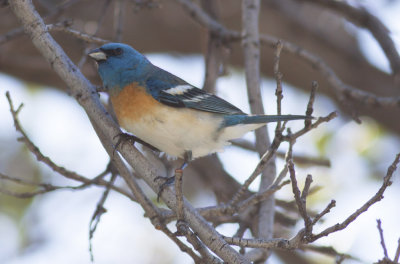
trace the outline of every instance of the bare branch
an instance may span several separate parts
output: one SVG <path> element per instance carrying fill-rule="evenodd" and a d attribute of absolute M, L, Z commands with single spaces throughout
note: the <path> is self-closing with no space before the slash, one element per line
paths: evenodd
<path fill-rule="evenodd" d="M 70 7 L 79 2 L 81 0 L 71 0 L 65 2 L 49 12 L 44 18 L 51 18 L 56 16 L 60 14 Z M 0 37 L 0 46 L 8 41 L 18 37 L 23 36 L 25 32 L 23 27 L 19 27 L 12 30 L 1 36 Z"/>
<path fill-rule="evenodd" d="M 182 241 L 178 239 L 176 235 L 170 231 L 167 227 L 163 225 L 164 226 L 160 226 L 160 230 L 168 236 L 171 240 L 177 244 L 181 251 L 186 253 L 191 256 L 195 263 L 198 264 L 202 264 L 203 262 L 201 258 L 193 252 L 193 250 L 182 242 Z M 200 251 L 197 249 L 196 249 L 196 250 Z"/>
<path fill-rule="evenodd" d="M 385 54 L 390 63 L 393 73 L 400 82 L 400 56 L 396 48 L 395 44 L 390 36 L 390 32 L 382 22 L 375 16 L 370 13 L 366 8 L 353 6 L 344 1 L 322 0 L 301 0 L 301 1 L 315 4 L 323 6 L 329 9 L 339 13 L 358 26 L 368 29 L 379 43 Z"/>
<path fill-rule="evenodd" d="M 94 185 L 98 184 L 97 179 L 92 180 L 88 179 L 88 183 L 83 183 L 82 185 L 74 186 L 56 186 L 51 184 L 45 183 L 37 183 L 24 179 L 11 177 L 0 173 L 0 179 L 6 180 L 23 185 L 34 186 L 40 188 L 39 190 L 30 192 L 20 192 L 20 193 L 12 191 L 8 189 L 0 189 L 0 193 L 1 193 L 19 198 L 31 198 L 38 195 L 47 193 L 52 191 L 65 189 L 74 190 L 84 189 L 90 186 L 90 185 Z M 122 193 L 126 196 L 132 200 L 134 200 L 132 196 L 126 193 Z M 116 188 L 117 190 L 121 190 L 117 187 Z"/>
<path fill-rule="evenodd" d="M 291 160 L 292 146 L 292 142 L 289 142 L 289 148 L 287 161 L 288 165 L 289 173 L 292 185 L 292 189 L 298 209 L 300 214 L 304 221 L 305 227 L 305 235 L 309 237 L 312 233 L 312 223 L 311 219 L 306 210 L 306 197 L 312 180 L 311 176 L 307 178 L 303 193 L 301 193 L 298 187 L 295 171 L 293 161 Z"/>
<path fill-rule="evenodd" d="M 385 259 L 389 259 L 389 258 L 386 246 L 385 244 L 383 232 L 381 224 L 381 220 L 379 219 L 377 219 L 377 227 L 379 232 L 381 245 L 384 253 L 384 257 Z"/>
<path fill-rule="evenodd" d="M 304 187 L 300 197 L 303 203 L 306 204 L 306 199 L 309 193 L 310 187 L 313 180 L 312 181 L 312 177 L 311 175 L 307 175 Z"/>
<path fill-rule="evenodd" d="M 336 206 L 336 202 L 335 200 L 331 200 L 330 202 L 325 209 L 315 216 L 312 222 L 312 225 L 314 225 L 325 215 L 330 212 L 331 209 Z"/>
<path fill-rule="evenodd" d="M 161 230 L 163 232 L 175 242 L 182 251 L 190 255 L 196 263 L 202 263 L 199 257 L 189 248 L 183 244 L 180 240 L 176 238 L 176 235 L 172 234 L 166 226 L 165 223 L 165 218 L 161 217 L 166 215 L 165 214 L 161 214 L 161 210 L 156 207 L 147 197 L 139 186 L 135 178 L 131 174 L 119 156 L 110 154 L 115 152 L 114 145 L 110 145 L 108 141 L 104 142 L 105 140 L 103 136 L 100 137 L 102 142 L 106 147 L 108 154 L 113 157 L 113 161 L 116 167 L 120 174 L 124 179 L 132 191 L 138 198 L 139 203 L 141 204 L 144 209 L 146 213 L 145 215 L 149 218 L 157 230 Z M 92 122 L 97 133 L 102 135 L 102 132 L 97 126 L 96 124 Z M 177 227 L 181 227 L 182 225 L 178 225 L 179 221 L 177 223 Z M 204 252 L 200 251 L 203 256 Z M 205 249 L 200 248 L 201 251 Z"/>
<path fill-rule="evenodd" d="M 396 263 L 400 262 L 399 261 L 400 253 L 400 238 L 398 241 L 398 246 L 395 254 L 394 261 Z"/>
<path fill-rule="evenodd" d="M 228 205 L 232 205 L 236 204 L 248 188 L 250 185 L 263 170 L 269 161 L 274 155 L 282 140 L 282 135 L 280 134 L 279 136 L 275 135 L 275 137 L 272 143 L 269 147 L 268 149 L 261 158 L 255 169 L 249 177 L 236 193 L 228 204 Z"/>
<path fill-rule="evenodd" d="M 47 25 L 47 30 L 52 31 L 59 31 L 64 32 L 73 36 L 88 43 L 103 44 L 109 42 L 109 41 L 98 37 L 92 36 L 76 30 L 69 28 L 69 24 L 67 24 L 64 22 L 60 23 Z"/>
<path fill-rule="evenodd" d="M 274 59 L 274 66 L 273 71 L 275 78 L 276 83 L 277 85 L 276 89 L 275 94 L 277 98 L 277 115 L 281 115 L 281 103 L 283 98 L 282 89 L 282 74 L 279 70 L 280 55 L 283 47 L 281 41 L 276 42 L 276 47 Z M 280 128 L 280 122 L 278 122 L 277 128 Z"/>
<path fill-rule="evenodd" d="M 321 123 L 328 122 L 337 116 L 336 112 L 333 112 L 326 116 L 318 118 L 317 121 L 312 124 L 308 127 L 304 127 L 304 128 L 289 136 L 282 135 L 283 128 L 285 130 L 285 125 L 282 126 L 280 130 L 275 130 L 275 136 L 272 143 L 268 149 L 264 154 L 251 175 L 240 188 L 236 193 L 228 204 L 229 207 L 237 203 L 241 197 L 250 185 L 263 170 L 268 162 L 274 155 L 277 149 L 280 145 L 282 141 L 289 141 L 287 142 L 293 141 L 311 130 L 317 128 Z"/>
<path fill-rule="evenodd" d="M 330 114 L 324 117 L 320 117 L 313 123 L 311 125 L 300 130 L 290 136 L 284 136 L 282 140 L 289 141 L 294 140 L 298 138 L 311 130 L 317 128 L 320 124 L 331 121 L 333 119 L 337 117 L 337 112 L 331 112 Z"/>
<path fill-rule="evenodd" d="M 59 166 L 53 162 L 50 158 L 43 155 L 38 147 L 36 147 L 26 134 L 19 122 L 18 117 L 18 113 L 22 108 L 22 104 L 15 110 L 10 94 L 6 91 L 6 95 L 10 108 L 10 109 L 16 130 L 23 136 L 17 140 L 22 141 L 31 152 L 31 153 L 35 155 L 37 160 L 44 163 L 54 171 L 67 178 L 84 183 L 83 186 L 75 187 L 80 189 L 93 184 L 103 186 L 107 186 L 109 182 L 102 180 L 102 173 L 94 179 L 89 179 L 83 176 Z M 133 196 L 124 190 L 113 185 L 112 189 L 128 197 L 134 201 L 135 199 Z M 38 194 L 45 193 L 43 192 L 39 192 Z"/>
<path fill-rule="evenodd" d="M 334 88 L 338 98 L 344 103 L 344 99 L 354 100 L 362 104 L 374 107 L 400 107 L 400 97 L 383 97 L 364 91 L 358 89 L 348 84 L 345 84 L 336 74 L 333 69 L 326 64 L 320 57 L 290 42 L 282 40 L 283 47 L 283 51 L 292 53 L 292 54 L 297 56 L 304 60 L 321 73 L 326 79 L 330 85 Z M 278 40 L 276 37 L 264 34 L 260 36 L 261 43 L 265 44 L 273 48 Z"/>
<path fill-rule="evenodd" d="M 312 68 L 318 70 L 326 79 L 335 91 L 339 99 L 343 104 L 345 99 L 353 100 L 362 104 L 374 107 L 400 107 L 400 97 L 386 97 L 378 96 L 369 92 L 363 91 L 343 82 L 337 75 L 332 68 L 327 65 L 321 58 L 293 43 L 281 40 L 283 47 L 283 51 L 288 52 L 299 57 L 308 63 L 309 63 Z M 210 17 L 195 4 L 188 0 L 178 0 L 190 14 L 193 18 L 203 26 L 220 35 L 224 40 L 231 41 L 239 41 L 242 37 L 240 33 L 233 30 L 226 29 L 225 27 Z M 265 44 L 274 49 L 279 39 L 273 36 L 262 34 L 260 36 L 261 44 Z M 307 1 L 314 1 L 312 0 L 304 0 Z"/>
<path fill-rule="evenodd" d="M 215 20 L 206 13 L 198 6 L 194 2 L 187 0 L 175 0 L 180 3 L 192 17 L 192 18 L 198 22 L 203 26 L 207 28 L 214 34 L 218 35 L 225 41 L 240 40 L 242 35 L 238 32 L 233 31 L 229 31 L 222 25 Z"/>
<path fill-rule="evenodd" d="M 116 139 L 112 140 L 116 135 L 120 134 L 119 128 L 110 115 L 107 113 L 99 100 L 94 88 L 73 63 L 69 59 L 61 48 L 48 33 L 42 19 L 32 5 L 31 1 L 15 0 L 10 3 L 11 9 L 24 27 L 26 31 L 31 37 L 32 41 L 35 46 L 48 61 L 53 68 L 69 87 L 71 89 L 71 93 L 84 108 L 93 124 L 99 128 L 98 135 L 111 157 L 114 150 L 112 143 L 116 143 Z M 184 212 L 186 221 L 204 243 L 216 254 L 226 262 L 233 263 L 250 263 L 225 242 L 222 238 L 195 210 L 187 201 L 184 201 Z M 135 168 L 135 172 L 142 177 L 151 188 L 156 191 L 160 188 L 160 184 L 153 180 L 158 176 L 156 172 L 150 165 L 143 155 L 132 145 L 125 144 L 119 146 L 118 150 L 129 164 Z M 161 195 L 167 206 L 176 210 L 176 197 L 173 191 L 168 188 Z M 125 174 L 120 170 L 124 167 L 122 162 L 117 160 L 120 165 L 116 164 L 120 174 L 125 180 L 130 178 L 129 174 Z M 146 209 L 146 205 L 134 194 L 141 205 Z M 132 184 L 136 183 L 132 180 Z"/>
<path fill-rule="evenodd" d="M 96 209 L 92 216 L 92 217 L 89 224 L 89 251 L 91 258 L 92 263 L 94 259 L 92 248 L 92 239 L 95 232 L 99 223 L 100 223 L 101 216 L 107 211 L 104 206 L 104 204 L 109 194 L 111 187 L 114 183 L 117 176 L 117 172 L 111 172 L 111 178 L 103 193 L 103 194 L 96 207 Z"/>
<path fill-rule="evenodd" d="M 200 253 L 206 263 L 217 264 L 221 264 L 222 262 L 211 254 L 207 248 L 198 238 L 188 227 L 186 223 L 185 224 L 182 220 L 178 220 L 176 225 L 178 231 L 176 232 L 180 235 L 184 235 L 187 239 L 187 240 L 194 248 L 196 250 Z"/>
<path fill-rule="evenodd" d="M 264 110 L 261 93 L 260 80 L 260 53 L 259 22 L 260 0 L 242 0 L 242 26 L 243 34 L 242 43 L 244 55 L 244 63 L 247 91 L 250 108 L 252 114 L 264 114 Z M 272 238 L 273 234 L 275 205 L 272 194 L 267 199 L 261 202 L 258 214 L 258 232 L 255 236 L 262 238 Z M 261 174 L 261 180 L 258 193 L 264 193 L 273 182 L 276 174 L 275 158 L 273 154 L 270 159 L 266 162 Z M 260 158 L 271 144 L 266 126 L 255 130 L 256 144 L 256 148 Z M 270 253 L 265 250 L 263 259 L 267 259 Z"/>
<path fill-rule="evenodd" d="M 268 188 L 268 189 L 263 192 L 259 192 L 241 202 L 237 204 L 238 212 L 239 212 L 250 207 L 250 206 L 255 205 L 269 197 L 279 190 L 284 186 L 290 183 L 288 180 L 276 185 L 275 183 Z"/>
<path fill-rule="evenodd" d="M 293 154 L 293 161 L 298 164 L 300 164 L 304 166 L 317 166 L 330 167 L 331 165 L 330 160 L 328 159 L 318 157 L 314 157 L 305 155 Z M 231 140 L 232 145 L 243 148 L 244 149 L 252 151 L 256 151 L 255 147 L 253 143 L 247 140 L 243 139 L 237 139 L 232 141 Z M 281 151 L 277 150 L 279 151 L 276 151 L 276 156 L 283 159 L 285 158 L 285 152 Z"/>
<path fill-rule="evenodd" d="M 318 234 L 314 235 L 310 238 L 310 242 L 314 241 L 322 237 L 330 234 L 336 232 L 345 228 L 350 224 L 360 215 L 366 211 L 374 204 L 381 200 L 383 198 L 383 194 L 388 186 L 390 186 L 392 182 L 391 179 L 395 170 L 397 169 L 397 166 L 400 161 L 400 152 L 396 157 L 392 164 L 388 168 L 386 176 L 384 177 L 382 185 L 376 194 L 371 198 L 363 205 L 352 214 L 348 217 L 342 222 L 327 228 Z"/>
<path fill-rule="evenodd" d="M 314 112 L 313 106 L 315 99 L 316 92 L 318 88 L 318 82 L 314 81 L 313 80 L 308 104 L 307 105 L 306 116 L 312 116 L 313 110 Z M 311 125 L 311 119 L 305 119 L 305 127 L 310 127 Z"/>

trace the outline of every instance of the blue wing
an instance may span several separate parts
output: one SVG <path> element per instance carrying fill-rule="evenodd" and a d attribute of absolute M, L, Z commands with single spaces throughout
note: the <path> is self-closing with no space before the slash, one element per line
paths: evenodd
<path fill-rule="evenodd" d="M 193 86 L 176 76 L 157 67 L 146 80 L 146 87 L 155 99 L 164 104 L 174 107 L 186 107 L 203 111 L 229 115 L 240 114 L 245 114 L 238 108 L 226 101 L 212 94 L 206 92 Z"/>

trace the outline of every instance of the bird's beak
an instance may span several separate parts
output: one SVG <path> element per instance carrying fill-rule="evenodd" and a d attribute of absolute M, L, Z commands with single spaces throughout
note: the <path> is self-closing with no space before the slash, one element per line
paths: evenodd
<path fill-rule="evenodd" d="M 88 54 L 88 56 L 92 58 L 93 59 L 98 62 L 101 61 L 105 61 L 107 58 L 106 54 L 100 49 L 98 47 L 97 49 L 91 50 Z"/>

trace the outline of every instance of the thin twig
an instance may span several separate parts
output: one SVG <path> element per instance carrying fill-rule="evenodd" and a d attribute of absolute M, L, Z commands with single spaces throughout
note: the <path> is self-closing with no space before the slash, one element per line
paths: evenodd
<path fill-rule="evenodd" d="M 10 107 L 10 111 L 13 119 L 15 128 L 22 136 L 18 140 L 23 142 L 30 152 L 35 156 L 37 160 L 45 164 L 54 171 L 67 178 L 84 183 L 79 189 L 93 184 L 101 186 L 107 186 L 108 182 L 102 179 L 97 177 L 93 180 L 87 178 L 72 171 L 68 170 L 63 167 L 59 166 L 53 162 L 50 158 L 43 155 L 40 150 L 29 138 L 26 134 L 19 122 L 18 117 L 18 113 L 22 108 L 22 104 L 15 110 L 11 97 L 9 92 L 7 90 L 6 95 Z M 112 189 L 126 196 L 135 202 L 135 197 L 121 188 L 114 186 L 113 185 Z"/>
<path fill-rule="evenodd" d="M 108 42 L 110 41 L 101 38 L 90 35 L 84 33 L 71 28 L 69 26 L 62 22 L 63 23 L 52 24 L 48 24 L 46 28 L 50 31 L 59 31 L 64 32 L 73 36 L 88 43 L 103 44 Z"/>
<path fill-rule="evenodd" d="M 291 181 L 287 180 L 277 185 L 273 185 L 263 192 L 261 193 L 259 192 L 239 203 L 236 207 L 238 208 L 237 211 L 240 212 L 250 207 L 251 206 L 255 205 L 269 197 L 273 194 L 279 190 L 284 186 L 290 183 L 290 182 Z"/>
<path fill-rule="evenodd" d="M 300 214 L 304 221 L 305 227 L 305 235 L 309 237 L 312 233 L 312 223 L 311 218 L 308 214 L 306 208 L 306 204 L 305 199 L 308 192 L 309 187 L 311 183 L 312 179 L 310 178 L 306 181 L 305 190 L 302 195 L 302 193 L 301 193 L 297 183 L 296 175 L 295 171 L 294 164 L 291 158 L 292 148 L 292 142 L 289 142 L 288 160 L 287 158 L 289 173 L 292 185 L 292 189 L 297 206 Z"/>
<path fill-rule="evenodd" d="M 262 157 L 254 170 L 251 175 L 247 178 L 245 182 L 236 193 L 228 204 L 229 206 L 237 203 L 246 191 L 250 185 L 263 170 L 266 165 L 269 161 L 274 155 L 282 140 L 280 139 L 283 137 L 279 136 L 278 138 L 276 135 L 272 143 L 268 149 Z"/>
<path fill-rule="evenodd" d="M 301 194 L 301 197 L 300 197 L 303 203 L 306 204 L 306 199 L 309 193 L 310 187 L 313 180 L 312 181 L 312 177 L 309 173 L 309 175 L 307 175 L 304 187 Z"/>
<path fill-rule="evenodd" d="M 109 183 L 103 193 L 101 198 L 98 203 L 96 207 L 96 209 L 91 218 L 89 225 L 89 251 L 92 263 L 94 259 L 92 247 L 92 242 L 93 236 L 96 230 L 98 225 L 100 222 L 101 216 L 107 211 L 104 206 L 104 204 L 114 183 L 116 178 L 118 174 L 115 172 L 111 172 L 111 177 Z"/>
<path fill-rule="evenodd" d="M 396 263 L 400 262 L 399 261 L 400 255 L 400 238 L 398 241 L 398 246 L 395 254 L 394 261 Z"/>
<path fill-rule="evenodd" d="M 187 0 L 175 0 L 183 6 L 192 17 L 195 20 L 205 27 L 212 33 L 220 36 L 224 42 L 225 41 L 240 40 L 242 35 L 238 32 L 228 30 L 221 24 L 205 12 L 197 5 L 193 1 Z"/>
<path fill-rule="evenodd" d="M 275 77 L 276 83 L 276 89 L 275 94 L 277 98 L 277 115 L 281 115 L 281 103 L 283 98 L 282 89 L 282 79 L 283 75 L 282 74 L 279 70 L 280 56 L 283 46 L 281 41 L 276 42 L 276 46 L 274 58 L 274 63 L 273 72 Z M 280 127 L 280 123 L 279 121 L 277 126 L 278 128 Z"/>
<path fill-rule="evenodd" d="M 290 137 L 286 136 L 281 140 L 283 140 L 287 141 L 294 140 L 300 137 L 311 130 L 316 128 L 323 123 L 328 122 L 337 117 L 337 112 L 332 112 L 326 116 L 322 117 L 320 117 L 313 123 L 309 126 L 302 129 L 292 134 Z"/>
<path fill-rule="evenodd" d="M 288 171 L 288 170 L 287 166 L 285 166 L 276 178 L 273 184 L 269 187 L 263 192 L 259 192 L 255 194 L 254 194 L 245 200 L 239 203 L 237 206 L 239 212 L 244 209 L 252 205 L 254 205 L 263 200 L 282 188 L 285 185 L 290 183 L 290 181 L 286 181 L 282 183 L 281 182 L 286 175 Z"/>
<path fill-rule="evenodd" d="M 384 253 L 384 257 L 385 259 L 389 259 L 388 253 L 387 250 L 385 243 L 383 232 L 381 224 L 381 220 L 379 219 L 377 219 L 377 227 L 379 232 L 380 238 L 380 242 Z"/>
<path fill-rule="evenodd" d="M 198 264 L 202 264 L 204 263 L 200 257 L 194 253 L 194 251 L 177 238 L 177 236 L 169 230 L 166 226 L 162 225 L 160 228 L 160 230 L 164 233 L 174 242 L 175 242 L 181 251 L 186 253 L 191 256 L 195 263 Z"/>
<path fill-rule="evenodd" d="M 331 165 L 330 160 L 325 158 L 315 157 L 305 155 L 293 154 L 293 161 L 298 164 L 310 166 L 317 166 L 330 167 Z M 240 147 L 244 149 L 252 151 L 256 151 L 254 144 L 250 141 L 243 139 L 238 139 L 230 141 L 234 147 L 235 146 Z M 285 158 L 285 152 L 281 151 L 277 150 L 279 151 L 276 151 L 276 156 L 280 158 Z"/>
<path fill-rule="evenodd" d="M 390 186 L 392 182 L 391 179 L 395 170 L 396 170 L 398 165 L 400 161 L 400 153 L 396 155 L 395 159 L 391 165 L 390 165 L 384 178 L 381 186 L 377 193 L 358 209 L 348 217 L 342 222 L 327 228 L 318 234 L 312 236 L 309 241 L 312 242 L 322 237 L 326 236 L 330 234 L 344 229 L 350 224 L 360 215 L 366 211 L 374 204 L 381 200 L 383 197 L 383 193 L 385 192 L 386 188 Z"/>
<path fill-rule="evenodd" d="M 24 29 L 23 27 L 19 27 L 14 29 L 13 29 L 0 37 L 0 45 L 1 45 L 13 39 L 24 35 Z M 71 0 L 65 2 L 47 14 L 44 18 L 46 19 L 51 18 L 60 14 L 68 8 L 82 0 Z"/>
<path fill-rule="evenodd" d="M 177 233 L 186 237 L 187 241 L 193 246 L 193 248 L 199 252 L 203 258 L 205 263 L 218 264 L 222 264 L 222 262 L 217 258 L 211 254 L 207 248 L 196 235 L 192 232 L 184 221 L 178 220 L 177 223 Z"/>
<path fill-rule="evenodd" d="M 312 116 L 313 110 L 314 112 L 313 106 L 315 99 L 316 92 L 318 88 L 318 82 L 313 80 L 312 85 L 309 100 L 307 105 L 306 116 Z M 307 128 L 311 126 L 311 119 L 305 119 L 304 123 Z"/>
<path fill-rule="evenodd" d="M 80 185 L 76 186 L 56 186 L 51 184 L 45 183 L 37 183 L 24 179 L 11 177 L 0 173 L 0 178 L 4 180 L 6 180 L 20 184 L 25 185 L 31 186 L 35 186 L 42 189 L 36 191 L 26 192 L 19 192 L 21 193 L 16 192 L 6 189 L 0 189 L 0 193 L 20 198 L 31 198 L 38 195 L 43 194 L 57 190 L 63 190 L 67 189 L 72 190 L 78 190 L 83 189 L 96 184 L 96 180 L 93 180 L 89 183 L 84 183 Z"/>
<path fill-rule="evenodd" d="M 323 211 L 322 211 L 315 216 L 312 222 L 312 225 L 314 225 L 325 215 L 330 212 L 331 209 L 336 206 L 336 202 L 335 200 L 331 200 L 330 202 Z"/>

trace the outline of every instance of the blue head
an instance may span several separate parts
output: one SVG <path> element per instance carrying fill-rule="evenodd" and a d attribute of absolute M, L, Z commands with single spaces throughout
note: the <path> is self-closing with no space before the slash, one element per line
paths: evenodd
<path fill-rule="evenodd" d="M 91 51 L 88 55 L 98 63 L 98 71 L 101 78 L 106 89 L 111 92 L 120 90 L 129 83 L 136 82 L 140 83 L 144 81 L 149 71 L 153 67 L 146 57 L 128 45 L 120 43 L 108 43 L 97 49 Z"/>

